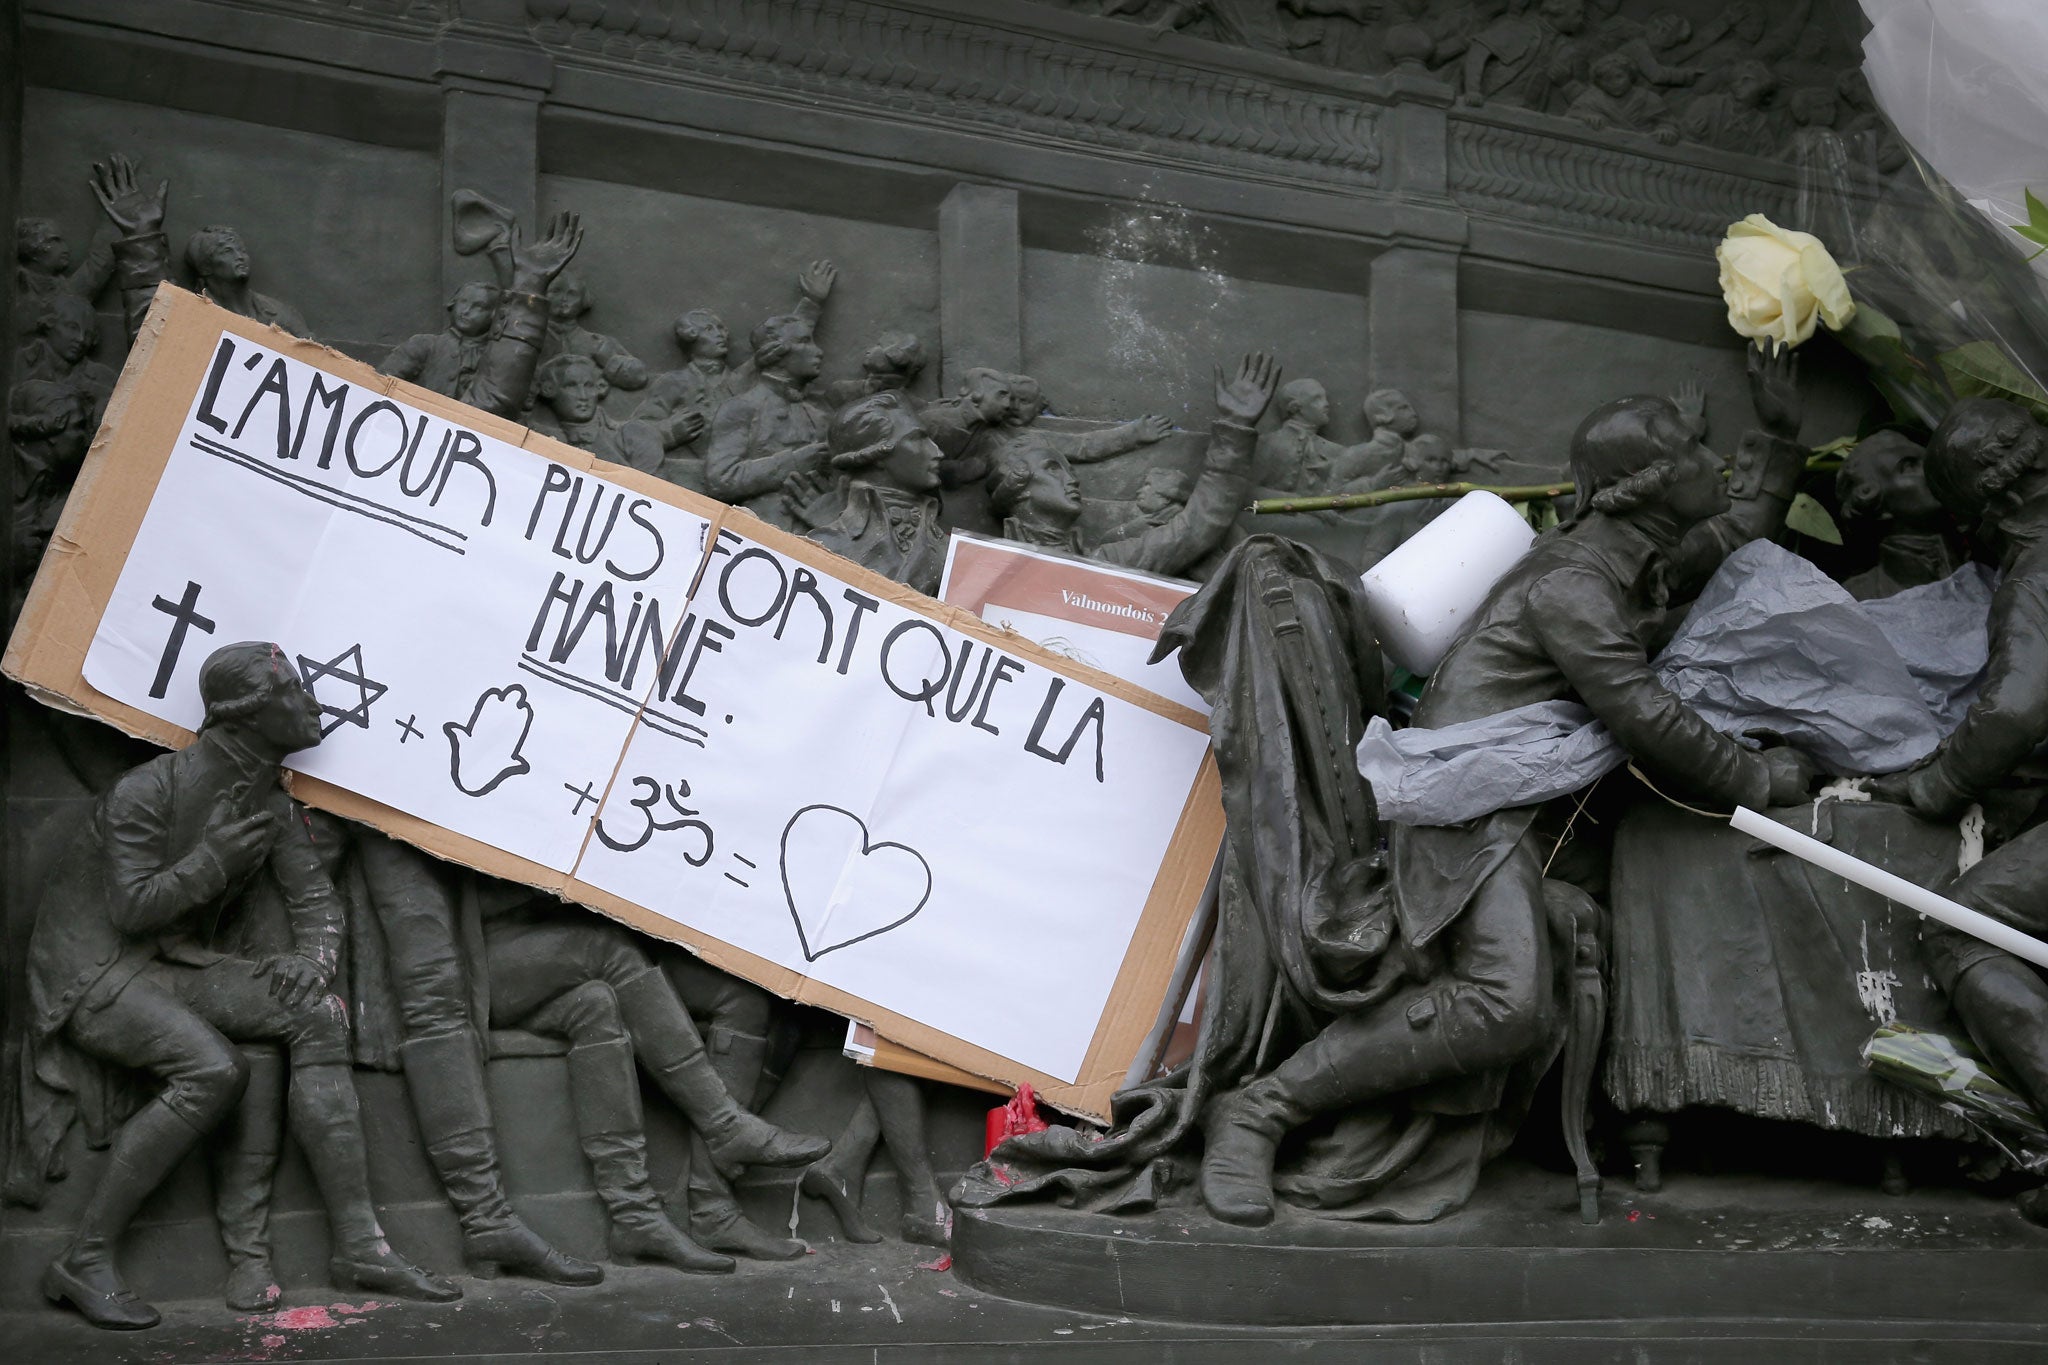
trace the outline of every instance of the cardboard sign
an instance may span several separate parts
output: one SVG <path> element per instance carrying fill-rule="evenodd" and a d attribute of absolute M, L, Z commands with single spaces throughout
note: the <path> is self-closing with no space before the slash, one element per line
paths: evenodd
<path fill-rule="evenodd" d="M 486 872 L 546 888 L 674 942 L 781 995 L 839 1011 L 945 1063 L 1011 1084 L 1029 1080 L 1054 1104 L 1099 1118 L 1153 1026 L 1222 833 L 1217 781 L 1201 716 L 941 605 L 734 510 L 516 427 L 164 287 L 137 343 L 8 650 L 5 671 L 46 696 L 169 746 L 187 742 L 200 717 L 196 670 L 213 647 L 239 640 L 276 640 L 326 711 L 323 744 L 290 759 L 300 798 Z"/>
<path fill-rule="evenodd" d="M 1208 713 L 1207 703 L 1184 680 L 1172 658 L 1153 664 L 1148 658 L 1168 615 L 1199 586 L 1009 541 L 956 531 L 951 535 L 939 593 L 940 600 L 976 613 L 985 623 L 1016 632 L 1058 653 Z M 1195 1002 L 1202 961 L 1213 927 L 1216 885 L 1212 877 L 1182 944 L 1161 1010 L 1124 1081 L 1135 1085 L 1186 1059 L 1192 1047 Z M 842 1051 L 858 1063 L 919 1077 L 986 1089 L 976 1078 L 878 1035 L 871 1026 L 852 1020 Z"/>

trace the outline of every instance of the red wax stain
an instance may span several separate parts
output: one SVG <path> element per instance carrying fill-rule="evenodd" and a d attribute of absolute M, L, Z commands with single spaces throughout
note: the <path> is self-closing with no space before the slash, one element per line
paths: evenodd
<path fill-rule="evenodd" d="M 919 1269 L 941 1272 L 949 1271 L 952 1267 L 953 1259 L 950 1254 L 945 1254 L 932 1261 L 917 1264 Z"/>
<path fill-rule="evenodd" d="M 267 1350 L 278 1350 L 287 1344 L 287 1338 L 281 1335 L 269 1334 L 260 1338 L 260 1345 Z"/>
<path fill-rule="evenodd" d="M 1043 1131 L 1049 1126 L 1039 1113 L 1033 1088 L 1027 1083 L 1020 1086 L 1011 1100 L 999 1107 L 987 1112 L 985 1126 L 985 1156 L 990 1154 L 1007 1138 Z"/>
<path fill-rule="evenodd" d="M 1642 1215 L 1640 1210 L 1631 1209 L 1627 1215 L 1627 1221 L 1631 1223 L 1637 1222 L 1641 1219 Z"/>
<path fill-rule="evenodd" d="M 330 1329 L 351 1324 L 341 1320 L 386 1306 L 381 1301 L 367 1300 L 359 1305 L 340 1302 L 329 1305 L 317 1305 L 285 1309 L 261 1318 L 263 1326 L 298 1332 Z M 277 1338 L 277 1343 L 282 1344 L 284 1338 Z M 265 1343 L 269 1344 L 271 1338 L 265 1337 Z"/>

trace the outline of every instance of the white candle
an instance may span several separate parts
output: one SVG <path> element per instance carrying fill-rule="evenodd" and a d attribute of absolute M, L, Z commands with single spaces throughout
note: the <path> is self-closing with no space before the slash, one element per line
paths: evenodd
<path fill-rule="evenodd" d="M 2039 966 L 2048 967 L 2048 944 L 1986 915 L 1915 884 L 1747 808 L 1738 806 L 1732 818 L 1733 827 L 1899 904 L 1976 937 Z"/>

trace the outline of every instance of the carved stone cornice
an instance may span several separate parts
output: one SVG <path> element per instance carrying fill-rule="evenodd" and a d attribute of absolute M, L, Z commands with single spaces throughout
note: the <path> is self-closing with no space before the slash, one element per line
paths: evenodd
<path fill-rule="evenodd" d="M 1793 197 L 1789 167 L 1690 147 L 1668 154 L 1598 141 L 1581 130 L 1554 131 L 1541 125 L 1562 121 L 1506 112 L 1482 117 L 1454 115 L 1448 145 L 1448 183 L 1453 200 L 1468 211 L 1551 225 L 1584 234 L 1617 235 L 1655 244 L 1690 249 L 1713 246 L 1729 224 L 1754 211 L 1782 218 Z"/>
<path fill-rule="evenodd" d="M 910 7 L 867 0 L 668 0 L 656 3 L 610 4 L 595 0 L 526 0 L 531 36 L 564 59 L 612 64 L 665 78 L 767 90 L 817 101 L 884 110 L 893 115 L 1318 183 L 1370 189 L 1381 165 L 1377 107 L 1351 93 L 1282 82 L 1199 61 L 1136 51 L 1121 32 L 1094 37 L 1046 33 L 1042 16 L 1029 25 L 988 16 L 989 6 Z"/>

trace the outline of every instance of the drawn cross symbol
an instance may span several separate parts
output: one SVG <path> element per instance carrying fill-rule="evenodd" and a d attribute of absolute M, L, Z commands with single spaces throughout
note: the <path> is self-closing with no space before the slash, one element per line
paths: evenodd
<path fill-rule="evenodd" d="M 592 790 L 594 783 L 588 782 L 580 789 L 565 782 L 563 785 L 565 789 L 571 791 L 577 798 L 572 810 L 572 816 L 579 813 L 582 805 L 587 801 L 593 804 L 597 803 L 598 799 Z"/>
<path fill-rule="evenodd" d="M 319 702 L 322 715 L 333 718 L 323 723 L 321 731 L 323 738 L 345 723 L 368 730 L 370 706 L 385 694 L 388 686 L 367 677 L 359 642 L 324 664 L 300 654 L 297 661 L 304 684 Z M 317 684 L 323 678 L 355 691 L 356 699 L 353 705 L 342 707 L 331 704 L 323 697 Z"/>
<path fill-rule="evenodd" d="M 406 718 L 394 721 L 402 731 L 399 741 L 402 746 L 413 737 L 423 737 L 423 733 L 416 725 L 416 713 Z"/>
<path fill-rule="evenodd" d="M 196 603 L 202 589 L 197 582 L 188 580 L 181 599 L 175 603 L 160 595 L 154 597 L 153 608 L 171 615 L 174 622 L 148 694 L 152 699 L 165 697 L 189 628 L 195 626 L 204 633 L 211 634 L 217 628 L 214 621 L 196 611 Z"/>

